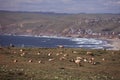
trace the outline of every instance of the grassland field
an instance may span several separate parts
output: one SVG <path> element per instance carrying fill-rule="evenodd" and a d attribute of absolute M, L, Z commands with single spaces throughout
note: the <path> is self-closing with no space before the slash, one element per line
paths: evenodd
<path fill-rule="evenodd" d="M 27 48 L 9 47 L 0 47 L 0 80 L 120 80 L 120 51 L 118 50 L 99 50 L 94 49 L 94 50 L 89 49 L 73 48 Z M 81 66 L 79 66 L 72 61 L 73 60 L 77 58 L 75 57 L 80 57 L 88 59 L 90 58 L 94 58 L 94 62 L 96 62 L 97 63 L 93 64 L 86 62 L 81 61 Z M 86 54 L 87 52 L 91 52 L 92 54 L 93 55 Z"/>

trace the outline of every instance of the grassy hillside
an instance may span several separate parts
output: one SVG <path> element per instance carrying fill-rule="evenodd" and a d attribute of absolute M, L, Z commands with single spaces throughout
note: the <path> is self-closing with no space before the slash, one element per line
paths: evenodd
<path fill-rule="evenodd" d="M 80 29 L 87 30 L 85 29 L 90 29 L 94 32 L 115 32 L 120 33 L 120 15 L 118 14 L 65 14 L 49 13 L 25 12 L 14 12 L 4 11 L 0 11 L 0 33 L 2 34 L 6 33 L 19 34 L 31 34 L 33 35 L 38 34 L 36 35 L 43 34 L 69 34 L 71 31 L 72 33 L 71 29 L 75 32 Z"/>
<path fill-rule="evenodd" d="M 9 48 L 0 48 L 0 80 L 119 80 L 120 78 L 120 51 L 115 51 L 97 50 L 88 50 L 82 49 L 76 48 L 78 49 L 68 48 L 22 48 L 22 51 L 21 48 L 13 48 L 7 47 Z M 76 59 L 76 57 L 80 57 L 88 59 L 92 58 L 96 59 L 93 61 L 97 63 L 95 64 L 94 64 L 82 61 L 81 64 L 81 66 L 76 65 L 72 60 L 72 59 Z M 93 55 L 86 55 L 87 51 L 89 51 L 93 53 Z M 50 53 L 52 55 L 47 55 Z M 32 60 L 30 63 L 29 60 Z M 62 59 L 60 58 L 65 57 Z M 38 62 L 41 61 L 40 63 Z M 23 54 L 25 55 L 22 55 Z"/>

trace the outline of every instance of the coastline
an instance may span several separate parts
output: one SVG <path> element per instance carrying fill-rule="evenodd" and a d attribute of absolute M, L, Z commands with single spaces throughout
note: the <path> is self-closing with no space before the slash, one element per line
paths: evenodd
<path fill-rule="evenodd" d="M 114 38 L 115 39 L 102 38 L 92 38 L 95 39 L 100 40 L 107 41 L 107 46 L 111 47 L 110 48 L 106 50 L 120 50 L 120 39 Z M 53 38 L 66 39 L 73 39 L 73 37 L 69 37 L 57 36 L 40 36 L 26 35 L 11 35 L 13 36 L 17 36 L 30 37 L 40 37 L 49 38 Z M 10 35 L 4 35 L 7 36 L 12 36 Z M 77 37 L 75 39 L 79 39 Z M 77 40 L 77 41 L 78 41 L 79 40 Z"/>
<path fill-rule="evenodd" d="M 110 45 L 112 48 L 109 50 L 120 50 L 120 39 L 104 39 L 107 40 Z"/>

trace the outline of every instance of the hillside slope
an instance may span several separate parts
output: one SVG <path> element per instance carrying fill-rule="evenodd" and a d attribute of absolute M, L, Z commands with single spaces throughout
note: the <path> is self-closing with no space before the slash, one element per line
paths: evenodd
<path fill-rule="evenodd" d="M 120 33 L 120 14 L 67 14 L 51 13 L 33 12 L 16 12 L 4 11 L 0 11 L 0 34 L 9 34 L 24 35 L 60 35 L 73 34 L 77 34 L 82 32 L 86 32 L 84 31 L 89 30 L 93 32 L 113 32 Z"/>

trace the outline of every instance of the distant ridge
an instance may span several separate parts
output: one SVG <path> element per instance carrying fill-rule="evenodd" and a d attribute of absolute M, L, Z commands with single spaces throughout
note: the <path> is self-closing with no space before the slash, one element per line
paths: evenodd
<path fill-rule="evenodd" d="M 60 13 L 52 12 L 48 12 L 36 11 L 14 11 L 4 10 L 0 10 L 0 12 L 4 12 L 17 13 L 30 13 L 43 14 L 52 14 L 57 15 L 55 14 L 62 15 L 70 15 L 72 13 Z"/>
<path fill-rule="evenodd" d="M 30 13 L 43 14 L 54 14 L 65 15 L 78 14 L 118 14 L 119 16 L 120 13 L 83 13 L 85 12 L 77 13 L 62 13 L 50 12 L 37 11 L 16 11 L 4 10 L 0 10 L 0 12 L 9 12 L 13 13 L 11 12 L 16 13 Z"/>

